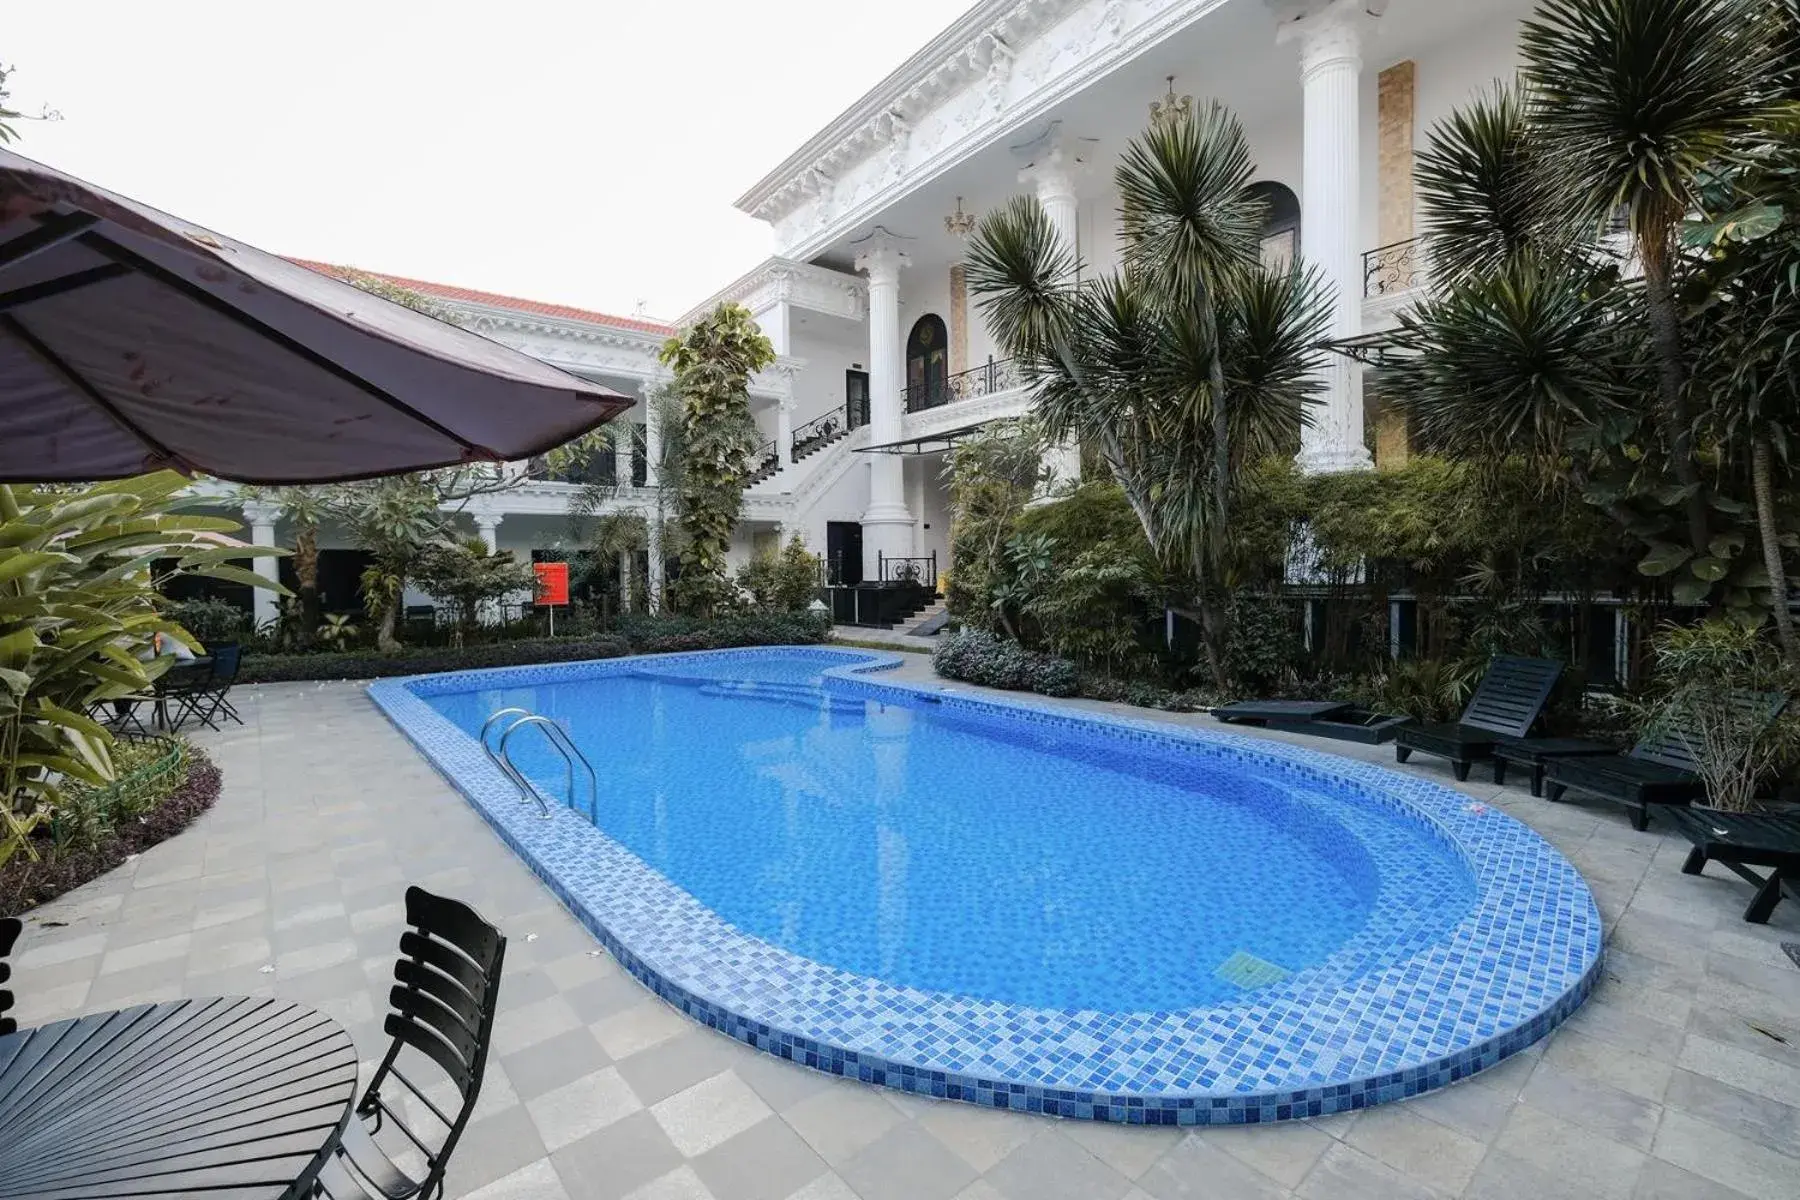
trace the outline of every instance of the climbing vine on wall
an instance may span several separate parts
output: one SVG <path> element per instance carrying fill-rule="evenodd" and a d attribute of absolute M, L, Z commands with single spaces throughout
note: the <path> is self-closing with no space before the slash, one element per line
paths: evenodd
<path fill-rule="evenodd" d="M 668 601 L 678 611 L 706 617 L 734 605 L 736 593 L 726 569 L 726 558 L 741 509 L 758 437 L 747 392 L 751 375 L 775 361 L 775 350 L 743 306 L 724 304 L 664 344 L 659 359 L 674 371 L 674 389 L 680 401 L 687 460 L 680 484 L 680 521 L 686 536 L 677 579 L 669 586 Z"/>

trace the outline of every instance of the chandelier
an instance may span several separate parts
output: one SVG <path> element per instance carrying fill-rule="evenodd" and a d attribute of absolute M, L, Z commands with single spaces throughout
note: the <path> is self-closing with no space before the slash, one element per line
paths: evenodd
<path fill-rule="evenodd" d="M 960 238 L 966 238 L 971 234 L 976 224 L 976 216 L 963 212 L 962 199 L 959 195 L 956 199 L 956 212 L 943 218 L 947 233 Z"/>
<path fill-rule="evenodd" d="M 1148 104 L 1151 124 L 1174 123 L 1191 119 L 1193 103 L 1192 97 L 1188 95 L 1176 96 L 1173 87 L 1174 75 L 1166 76 L 1168 88 L 1167 95 Z"/>

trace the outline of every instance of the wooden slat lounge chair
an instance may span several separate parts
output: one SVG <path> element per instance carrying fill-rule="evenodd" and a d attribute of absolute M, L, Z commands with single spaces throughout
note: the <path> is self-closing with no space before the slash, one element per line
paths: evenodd
<path fill-rule="evenodd" d="M 10 967 L 6 960 L 22 930 L 22 923 L 15 918 L 0 919 L 0 984 L 6 983 L 10 977 Z M 0 1037 L 16 1032 L 16 1022 L 5 1014 L 13 1007 L 14 997 L 10 990 L 0 988 Z"/>
<path fill-rule="evenodd" d="M 1496 655 L 1459 720 L 1453 723 L 1406 725 L 1395 731 L 1396 760 L 1404 764 L 1415 750 L 1449 759 L 1456 779 L 1466 780 L 1473 761 L 1493 759 L 1496 746 L 1504 738 L 1526 738 L 1561 673 L 1562 664 L 1555 660 Z"/>
<path fill-rule="evenodd" d="M 1212 708 L 1212 716 L 1223 722 L 1257 725 L 1307 722 L 1347 711 L 1351 706 L 1348 702 L 1327 701 L 1250 700 Z"/>
<path fill-rule="evenodd" d="M 1552 759 L 1566 757 L 1602 756 L 1616 754 L 1618 748 L 1612 744 L 1581 739 L 1539 737 L 1541 738 L 1503 739 L 1494 750 L 1493 778 L 1496 784 L 1504 784 L 1509 766 L 1530 769 L 1530 789 L 1533 797 L 1542 797 L 1546 767 Z"/>
<path fill-rule="evenodd" d="M 1553 803 L 1569 791 L 1622 806 L 1629 811 L 1633 828 L 1641 832 L 1648 827 L 1650 805 L 1684 806 L 1705 796 L 1705 785 L 1695 769 L 1694 750 L 1686 731 L 1672 727 L 1653 731 L 1624 755 L 1557 758 L 1545 765 L 1544 792 Z M 1739 703 L 1754 707 L 1766 720 L 1773 720 L 1785 706 L 1787 698 L 1779 693 L 1756 693 L 1743 691 Z"/>
<path fill-rule="evenodd" d="M 1766 923 L 1785 890 L 1789 896 L 1800 897 L 1800 817 L 1760 813 L 1732 813 L 1678 807 L 1669 813 L 1678 829 L 1693 842 L 1693 848 L 1682 867 L 1683 874 L 1700 875 L 1709 861 L 1721 864 L 1758 889 L 1742 915 L 1745 922 Z M 1753 866 L 1767 867 L 1770 873 L 1763 877 L 1748 869 Z"/>

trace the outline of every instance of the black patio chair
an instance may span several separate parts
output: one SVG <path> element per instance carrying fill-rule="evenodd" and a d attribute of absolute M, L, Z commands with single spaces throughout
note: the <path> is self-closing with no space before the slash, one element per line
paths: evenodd
<path fill-rule="evenodd" d="M 1449 759 L 1456 779 L 1466 781 L 1472 762 L 1493 759 L 1496 746 L 1504 738 L 1523 738 L 1531 731 L 1564 666 L 1557 660 L 1508 656 L 1495 656 L 1460 719 L 1453 723 L 1403 725 L 1395 731 L 1396 761 L 1406 763 L 1415 750 Z"/>
<path fill-rule="evenodd" d="M 1686 730 L 1672 726 L 1654 729 L 1623 755 L 1554 759 L 1545 766 L 1545 796 L 1554 803 L 1570 791 L 1624 807 L 1629 811 L 1633 829 L 1646 830 L 1651 805 L 1682 806 L 1705 797 L 1705 786 L 1695 767 L 1695 747 Z M 1747 713 L 1773 721 L 1787 704 L 1786 695 L 1744 691 L 1733 698 Z"/>
<path fill-rule="evenodd" d="M 218 719 L 230 719 L 241 725 L 243 720 L 227 696 L 241 670 L 241 647 L 236 644 L 226 644 L 213 649 L 211 663 L 188 683 L 175 685 L 181 689 L 169 695 L 179 705 L 172 724 L 177 728 L 192 716 L 210 729 L 218 730 Z"/>
<path fill-rule="evenodd" d="M 6 983 L 10 977 L 10 967 L 6 960 L 22 930 L 22 923 L 14 918 L 0 919 L 0 984 Z M 17 1022 L 5 1014 L 14 1006 L 14 995 L 9 989 L 0 988 L 0 1037 L 16 1032 Z"/>
<path fill-rule="evenodd" d="M 1700 875 L 1709 861 L 1719 863 L 1758 889 L 1743 913 L 1744 922 L 1766 923 L 1784 893 L 1800 899 L 1800 817 L 1773 813 L 1733 813 L 1677 807 L 1668 812 L 1678 829 L 1694 844 L 1681 869 L 1684 874 Z M 1748 869 L 1753 866 L 1769 868 L 1768 876 L 1761 876 Z"/>
<path fill-rule="evenodd" d="M 341 1148 L 321 1173 L 313 1195 L 337 1200 L 435 1200 L 443 1195 L 445 1168 L 476 1105 L 491 1041 L 506 940 L 502 934 L 465 904 L 409 886 L 405 898 L 409 930 L 403 934 L 384 1030 L 393 1040 L 347 1126 Z M 454 1113 L 446 1113 L 399 1064 L 404 1051 L 408 1073 L 428 1064 L 447 1078 L 458 1099 Z M 396 1106 L 400 1088 L 446 1132 L 435 1139 L 408 1126 Z M 425 1159 L 425 1174 L 419 1179 L 401 1168 L 374 1137 L 391 1125 L 402 1137 L 389 1139 L 401 1155 L 415 1150 Z M 390 1082 L 400 1086 L 383 1095 Z"/>

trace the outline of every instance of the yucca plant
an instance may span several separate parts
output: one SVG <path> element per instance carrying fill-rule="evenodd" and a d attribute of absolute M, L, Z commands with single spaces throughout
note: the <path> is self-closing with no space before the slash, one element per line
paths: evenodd
<path fill-rule="evenodd" d="M 268 583 L 233 560 L 282 552 L 226 541 L 219 536 L 239 529 L 235 521 L 179 511 L 191 502 L 177 498 L 188 481 L 171 471 L 81 488 L 0 484 L 0 864 L 25 848 L 33 826 L 60 801 L 62 780 L 73 779 L 100 786 L 113 779 L 109 733 L 85 713 L 95 703 L 144 692 L 170 661 L 149 653 L 156 634 L 191 643 L 185 631 L 163 614 L 149 574 L 153 560 L 175 558 L 177 572 L 256 586 Z"/>
<path fill-rule="evenodd" d="M 1242 129 L 1228 110 L 1214 104 L 1183 120 L 1156 123 L 1128 145 L 1114 174 L 1121 201 L 1122 270 L 1081 281 L 1078 262 L 1035 199 L 1019 197 L 985 217 L 970 243 L 968 276 L 993 332 L 1037 390 L 1037 417 L 1051 441 L 1073 437 L 1094 448 L 1121 487 L 1159 559 L 1194 582 L 1209 670 L 1223 688 L 1225 530 L 1233 497 L 1249 464 L 1274 451 L 1296 449 L 1309 404 L 1320 389 L 1327 290 L 1318 274 L 1304 267 L 1275 271 L 1262 267 L 1259 250 L 1264 207 L 1249 190 L 1255 170 Z"/>

